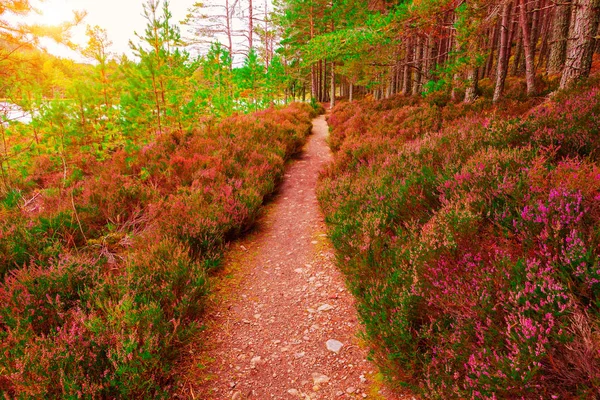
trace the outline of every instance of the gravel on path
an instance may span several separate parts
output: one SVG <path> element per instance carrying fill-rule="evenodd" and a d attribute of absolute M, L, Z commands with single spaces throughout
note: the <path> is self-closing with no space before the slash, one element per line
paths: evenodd
<path fill-rule="evenodd" d="M 376 381 L 376 367 L 366 360 L 367 351 L 357 336 L 359 328 L 353 297 L 345 288 L 343 275 L 335 268 L 333 250 L 328 240 L 322 214 L 319 209 L 315 192 L 319 172 L 332 157 L 326 141 L 328 129 L 324 115 L 313 120 L 313 133 L 300 156 L 289 166 L 279 192 L 262 217 L 255 232 L 233 244 L 218 285 L 215 304 L 209 309 L 206 320 L 211 322 L 198 339 L 199 347 L 189 349 L 190 356 L 179 397 L 199 399 L 395 399 Z"/>

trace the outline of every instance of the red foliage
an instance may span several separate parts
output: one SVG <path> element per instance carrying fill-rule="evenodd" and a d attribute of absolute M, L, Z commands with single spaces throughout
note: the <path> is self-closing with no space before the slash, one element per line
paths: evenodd
<path fill-rule="evenodd" d="M 535 101 L 508 100 L 494 109 L 483 99 L 471 105 L 448 105 L 440 107 L 411 99 L 390 101 L 394 106 L 367 101 L 337 106 L 330 119 L 336 160 L 321 178 L 319 195 L 341 266 L 358 301 L 360 314 L 378 360 L 391 376 L 423 392 L 429 398 L 590 398 L 597 396 L 600 377 L 600 305 L 600 169 L 600 120 L 600 92 L 593 78 L 588 85 L 556 95 L 552 100 L 535 107 Z"/>
<path fill-rule="evenodd" d="M 54 169 L 55 162 L 46 158 L 36 159 L 33 176 L 38 193 L 25 207 L 1 206 L 0 212 L 11 216 L 7 219 L 0 218 L 0 273 L 4 279 L 0 294 L 0 391 L 11 397 L 64 397 L 151 398 L 165 396 L 172 384 L 170 367 L 181 346 L 197 326 L 207 289 L 206 272 L 218 265 L 225 244 L 251 225 L 266 196 L 273 192 L 283 173 L 285 160 L 299 150 L 310 131 L 312 111 L 308 105 L 295 104 L 284 110 L 265 110 L 252 115 L 235 116 L 185 135 L 177 133 L 160 135 L 152 142 L 139 149 L 117 151 L 103 163 L 84 155 L 70 158 L 68 165 Z"/>

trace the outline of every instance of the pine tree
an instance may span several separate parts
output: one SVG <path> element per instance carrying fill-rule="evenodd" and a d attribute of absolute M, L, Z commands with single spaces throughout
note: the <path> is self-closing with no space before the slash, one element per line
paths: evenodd
<path fill-rule="evenodd" d="M 135 65 L 128 63 L 131 68 L 127 69 L 128 80 L 133 89 L 125 100 L 127 104 L 136 106 L 138 110 L 132 115 L 143 118 L 144 113 L 154 116 L 154 123 L 149 125 L 149 120 L 141 123 L 147 127 L 155 126 L 158 132 L 162 132 L 164 128 L 183 130 L 183 117 L 181 113 L 182 102 L 185 98 L 182 92 L 185 88 L 186 80 L 191 74 L 190 68 L 185 65 L 189 60 L 189 55 L 178 48 L 181 44 L 179 29 L 171 23 L 171 16 L 168 0 L 163 3 L 161 16 L 159 14 L 160 0 L 147 0 L 143 7 L 143 14 L 147 21 L 147 26 L 143 35 L 136 34 L 139 40 L 138 44 L 130 43 L 131 48 L 141 61 Z"/>
<path fill-rule="evenodd" d="M 253 110 L 257 110 L 261 104 L 260 103 L 262 96 L 262 88 L 266 79 L 264 66 L 260 62 L 257 53 L 255 49 L 251 49 L 244 62 L 243 67 L 236 70 L 239 87 L 245 92 L 241 97 L 249 98 L 250 104 L 250 108 Z"/>

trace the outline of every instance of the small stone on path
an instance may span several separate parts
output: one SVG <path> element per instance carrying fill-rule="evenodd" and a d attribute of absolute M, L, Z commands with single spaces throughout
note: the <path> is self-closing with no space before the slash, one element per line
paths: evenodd
<path fill-rule="evenodd" d="M 256 356 L 252 358 L 250 362 L 252 368 L 256 368 L 256 365 L 262 363 L 262 359 L 261 356 Z"/>
<path fill-rule="evenodd" d="M 320 373 L 314 372 L 313 374 L 312 372 L 313 383 L 316 385 L 329 382 L 330 378 L 327 376 Z"/>
<path fill-rule="evenodd" d="M 327 350 L 331 351 L 337 354 L 341 349 L 343 347 L 343 343 L 340 342 L 340 341 L 333 339 L 331 339 L 326 342 L 326 344 Z"/>

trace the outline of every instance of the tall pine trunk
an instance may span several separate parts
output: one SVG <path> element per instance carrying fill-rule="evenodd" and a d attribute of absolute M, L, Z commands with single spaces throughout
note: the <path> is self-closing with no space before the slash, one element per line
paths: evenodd
<path fill-rule="evenodd" d="M 330 85 L 330 107 L 332 110 L 335 105 L 335 73 L 334 64 L 335 63 L 331 62 L 330 69 L 330 80 L 331 78 Z"/>
<path fill-rule="evenodd" d="M 527 5 L 526 0 L 520 0 L 519 22 L 521 26 L 522 37 L 525 62 L 525 70 L 527 90 L 527 95 L 532 96 L 536 93 L 535 82 L 535 65 L 534 61 L 535 53 L 535 44 L 531 42 L 532 37 L 529 22 L 527 16 Z"/>
<path fill-rule="evenodd" d="M 354 89 L 354 86 L 351 81 L 350 83 L 350 87 L 348 89 L 348 100 L 351 104 L 352 102 L 352 97 Z"/>
<path fill-rule="evenodd" d="M 253 46 L 253 21 L 254 23 L 253 14 L 253 0 L 248 0 L 249 4 L 249 10 L 248 31 L 249 48 L 249 52 L 252 50 Z"/>
<path fill-rule="evenodd" d="M 411 42 L 409 38 L 405 39 L 406 45 L 405 58 L 403 78 L 403 83 L 402 94 L 407 95 L 411 95 L 412 73 L 411 67 L 412 55 L 412 51 Z"/>
<path fill-rule="evenodd" d="M 560 88 L 566 88 L 573 82 L 577 80 L 588 76 L 591 68 L 593 54 L 595 43 L 595 38 L 598 28 L 600 0 L 580 0 L 573 3 L 576 8 L 573 24 L 572 35 L 568 44 L 565 64 L 560 84 Z"/>
<path fill-rule="evenodd" d="M 414 79 L 412 89 L 412 94 L 415 95 L 419 94 L 421 90 L 422 68 L 423 41 L 424 41 L 422 37 L 416 37 L 416 43 L 413 61 L 414 69 Z"/>
<path fill-rule="evenodd" d="M 557 74 L 561 72 L 565 63 L 570 20 L 571 8 L 570 0 L 563 0 L 555 6 L 550 36 L 550 53 L 548 61 L 547 70 L 547 74 Z"/>
<path fill-rule="evenodd" d="M 467 77 L 467 85 L 465 91 L 464 103 L 470 103 L 474 101 L 476 97 L 478 86 L 479 75 L 478 74 L 478 67 L 471 67 L 467 72 L 466 79 Z"/>
<path fill-rule="evenodd" d="M 510 29 L 512 25 L 510 19 L 511 19 L 512 3 L 508 2 L 503 5 L 500 29 L 500 40 L 496 75 L 496 79 L 493 97 L 493 102 L 495 103 L 499 101 L 503 93 L 508 68 L 508 64 L 510 56 Z"/>
<path fill-rule="evenodd" d="M 551 15 L 551 11 L 546 4 L 549 2 L 545 0 L 542 0 L 541 4 L 543 9 L 541 13 L 541 30 L 540 32 L 541 42 L 538 59 L 537 63 L 536 70 L 546 63 L 547 66 L 547 60 L 549 53 L 549 33 L 551 25 L 552 20 Z"/>
<path fill-rule="evenodd" d="M 225 0 L 226 25 L 226 34 L 228 42 L 228 47 L 229 55 L 232 56 L 233 54 L 233 41 L 232 37 L 231 18 L 231 12 L 229 2 L 229 0 Z"/>

